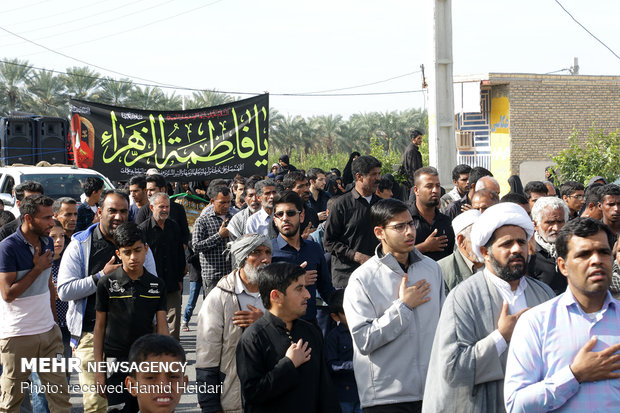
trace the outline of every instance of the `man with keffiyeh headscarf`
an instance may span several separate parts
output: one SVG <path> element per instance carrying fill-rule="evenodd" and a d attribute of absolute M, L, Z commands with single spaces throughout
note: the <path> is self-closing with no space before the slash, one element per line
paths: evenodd
<path fill-rule="evenodd" d="M 196 378 L 197 384 L 218 385 L 223 382 L 223 386 L 211 388 L 221 389 L 221 393 L 198 393 L 199 404 L 203 412 L 242 412 L 241 390 L 236 368 L 235 349 L 244 329 L 262 316 L 265 310 L 258 291 L 258 270 L 271 263 L 271 242 L 267 236 L 260 234 L 245 234 L 228 245 L 233 271 L 218 282 L 216 287 L 207 296 L 199 314 L 196 345 Z"/>

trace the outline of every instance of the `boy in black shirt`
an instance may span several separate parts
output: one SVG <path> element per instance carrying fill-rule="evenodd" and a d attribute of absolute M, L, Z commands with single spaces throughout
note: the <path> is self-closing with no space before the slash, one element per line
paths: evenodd
<path fill-rule="evenodd" d="M 156 332 L 169 335 L 166 318 L 166 291 L 164 282 L 147 271 L 143 267 L 148 249 L 142 232 L 134 222 L 121 224 L 115 231 L 114 238 L 117 249 L 116 254 L 122 262 L 122 266 L 100 279 L 97 285 L 96 306 L 96 319 L 94 333 L 94 350 L 96 362 L 127 362 L 130 346 L 140 337 L 153 332 L 153 320 L 156 316 Z M 96 369 L 95 376 L 99 394 L 107 398 L 109 411 L 114 409 L 125 412 L 137 412 L 137 401 L 125 390 L 119 391 L 129 372 L 121 370 L 107 373 L 101 369 Z"/>

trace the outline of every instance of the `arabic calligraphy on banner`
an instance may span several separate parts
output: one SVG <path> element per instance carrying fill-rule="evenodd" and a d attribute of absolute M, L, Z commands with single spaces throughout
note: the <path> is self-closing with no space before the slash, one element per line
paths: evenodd
<path fill-rule="evenodd" d="M 72 140 L 76 166 L 92 168 L 115 180 L 128 180 L 131 176 L 144 173 L 150 168 L 156 168 L 172 181 L 188 181 L 219 178 L 231 178 L 239 173 L 245 176 L 256 174 L 265 175 L 267 171 L 268 137 L 268 93 L 251 98 L 215 107 L 183 111 L 147 111 L 117 107 L 79 100 L 70 100 Z"/>

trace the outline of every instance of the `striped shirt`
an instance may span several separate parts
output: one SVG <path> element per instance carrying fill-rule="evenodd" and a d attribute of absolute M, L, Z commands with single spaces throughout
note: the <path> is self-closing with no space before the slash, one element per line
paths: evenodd
<path fill-rule="evenodd" d="M 618 411 L 620 404 L 620 379 L 578 383 L 569 367 L 579 351 L 591 337 L 596 335 L 598 339 L 593 351 L 598 352 L 620 342 L 620 301 L 614 300 L 608 292 L 601 310 L 594 314 L 586 314 L 575 299 L 569 287 L 563 294 L 524 313 L 518 321 L 512 336 L 508 356 L 504 389 L 506 408 L 508 412 L 541 412 L 551 410 L 577 412 L 607 412 Z"/>

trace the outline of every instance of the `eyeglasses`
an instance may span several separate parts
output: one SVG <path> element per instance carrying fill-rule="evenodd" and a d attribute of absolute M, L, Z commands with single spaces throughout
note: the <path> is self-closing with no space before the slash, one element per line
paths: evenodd
<path fill-rule="evenodd" d="M 288 210 L 284 211 L 279 211 L 274 213 L 274 216 L 279 219 L 282 219 L 284 216 L 285 215 L 288 217 L 295 217 L 296 215 L 301 213 L 301 211 L 295 210 Z"/>
<path fill-rule="evenodd" d="M 585 198 L 585 196 L 583 195 L 567 195 L 567 197 L 572 198 L 574 198 L 578 200 L 584 200 Z"/>
<path fill-rule="evenodd" d="M 408 221 L 410 222 L 396 224 L 392 225 L 387 225 L 383 227 L 386 228 L 390 228 L 400 233 L 404 232 L 409 226 L 409 228 L 413 228 L 416 226 L 415 225 L 414 221 Z"/>

